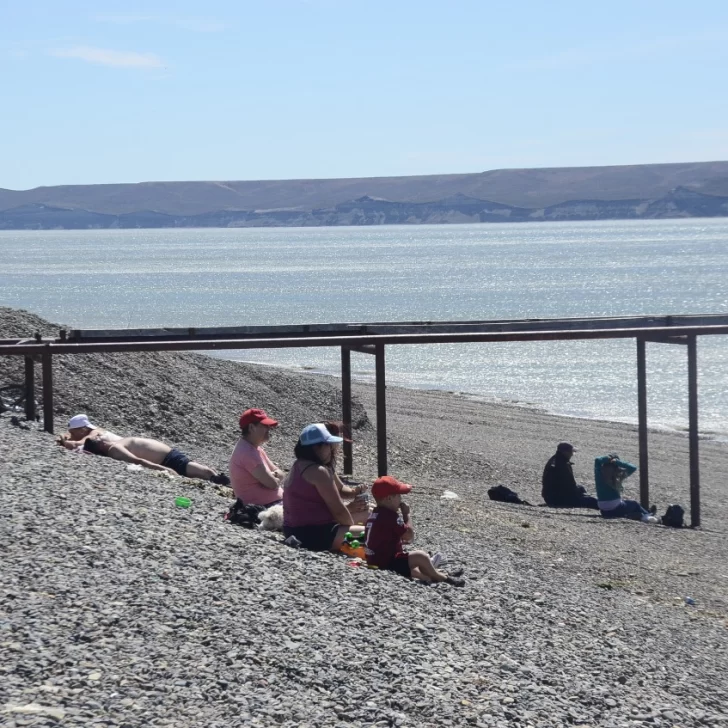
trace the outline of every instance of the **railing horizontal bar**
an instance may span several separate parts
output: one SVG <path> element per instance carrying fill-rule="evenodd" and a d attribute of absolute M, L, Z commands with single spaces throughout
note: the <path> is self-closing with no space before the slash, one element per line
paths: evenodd
<path fill-rule="evenodd" d="M 0 345 L 20 345 L 31 342 L 34 343 L 38 343 L 38 340 L 32 337 L 25 337 L 20 339 L 0 339 Z M 58 341 L 53 338 L 47 338 L 39 340 L 48 343 Z"/>
<path fill-rule="evenodd" d="M 188 351 L 238 349 L 293 348 L 307 348 L 337 346 L 363 346 L 375 344 L 395 345 L 418 344 L 475 343 L 521 341 L 585 340 L 631 338 L 639 335 L 660 334 L 671 336 L 698 335 L 728 335 L 728 325 L 713 326 L 704 326 L 629 328 L 591 330 L 550 330 L 546 331 L 449 333 L 368 335 L 329 337 L 314 336 L 290 338 L 237 339 L 221 340 L 109 342 L 31 344 L 11 346 L 0 345 L 0 355 L 14 355 L 37 354 L 50 349 L 55 354 L 107 352 Z"/>
<path fill-rule="evenodd" d="M 367 333 L 377 334 L 398 333 L 457 333 L 466 331 L 495 332 L 507 332 L 549 330 L 593 330 L 623 328 L 657 328 L 681 326 L 714 325 L 728 325 L 728 316 L 720 315 L 697 317 L 646 317 L 611 319 L 592 318 L 578 319 L 547 319 L 534 321 L 526 320 L 499 322 L 464 322 L 459 325 L 433 323 L 425 328 L 409 324 L 392 323 L 384 324 L 373 324 L 367 327 Z"/>
<path fill-rule="evenodd" d="M 686 337 L 666 336 L 660 336 L 649 335 L 642 337 L 645 341 L 655 343 L 686 345 L 688 344 L 688 340 Z"/>
<path fill-rule="evenodd" d="M 679 315 L 608 317 L 578 317 L 547 319 L 522 319 L 454 321 L 385 322 L 308 324 L 261 326 L 213 327 L 169 327 L 126 329 L 89 329 L 71 330 L 68 334 L 68 341 L 85 342 L 109 340 L 185 340 L 246 337 L 271 338 L 318 334 L 336 336 L 394 333 L 458 333 L 466 331 L 477 332 L 557 329 L 588 329 L 708 325 L 728 325 L 728 314 L 705 314 L 701 315 Z"/>
<path fill-rule="evenodd" d="M 310 335 L 336 335 L 345 336 L 366 333 L 363 326 L 341 324 L 321 324 L 312 326 L 306 325 L 259 326 L 227 327 L 202 327 L 104 330 L 72 330 L 66 340 L 74 342 L 85 342 L 111 340 L 166 340 L 224 338 L 275 336 L 276 337 Z"/>

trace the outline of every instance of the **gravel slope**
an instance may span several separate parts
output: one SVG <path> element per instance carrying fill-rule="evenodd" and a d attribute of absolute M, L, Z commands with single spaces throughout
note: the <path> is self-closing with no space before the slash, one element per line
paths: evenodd
<path fill-rule="evenodd" d="M 489 485 L 502 481 L 537 503 L 540 470 L 559 439 L 573 439 L 581 449 L 575 471 L 587 483 L 591 457 L 616 448 L 627 459 L 636 457 L 636 435 L 630 427 L 555 417 L 517 408 L 489 405 L 446 394 L 392 389 L 388 393 L 392 472 L 417 483 L 412 501 L 418 548 L 443 549 L 468 575 L 466 589 L 419 586 L 392 575 L 350 567 L 342 556 L 301 552 L 282 546 L 279 537 L 228 526 L 221 517 L 229 501 L 204 484 L 126 469 L 121 463 L 63 451 L 33 423 L 28 431 L 10 425 L 10 414 L 0 415 L 0 560 L 0 721 L 3 725 L 212 726 L 244 725 L 321 726 L 679 726 L 728 725 L 728 578 L 726 534 L 726 445 L 710 441 L 701 442 L 705 529 L 677 531 L 627 522 L 606 522 L 588 513 L 489 503 L 483 493 Z M 119 432 L 150 433 L 184 447 L 204 462 L 221 466 L 234 444 L 234 420 L 242 406 L 263 405 L 284 423 L 270 450 L 275 460 L 288 467 L 297 428 L 318 412 L 336 414 L 336 381 L 184 355 L 145 356 L 134 361 L 84 356 L 85 364 L 58 363 L 58 404 L 64 415 L 82 409 Z M 687 443 L 679 434 L 652 434 L 654 500 L 686 499 Z M 356 475 L 373 477 L 375 464 L 372 387 L 357 385 Z M 0 338 L 13 326 L 28 325 L 27 314 L 0 310 Z M 163 388 L 177 404 L 149 412 L 150 395 Z M 189 511 L 173 506 L 178 494 L 194 500 Z M 0 386 L 15 374 L 0 362 Z M 458 492 L 460 501 L 441 501 L 445 488 Z"/>

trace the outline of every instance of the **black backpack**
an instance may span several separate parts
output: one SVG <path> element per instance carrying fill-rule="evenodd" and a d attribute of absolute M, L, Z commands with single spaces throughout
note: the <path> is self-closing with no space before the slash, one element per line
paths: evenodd
<path fill-rule="evenodd" d="M 488 489 L 487 493 L 490 499 L 494 501 L 504 502 L 517 504 L 532 505 L 526 501 L 521 499 L 516 492 L 503 485 L 498 485 Z"/>
<path fill-rule="evenodd" d="M 680 505 L 675 504 L 669 505 L 664 515 L 661 520 L 662 525 L 671 527 L 680 528 L 684 527 L 684 510 Z"/>
<path fill-rule="evenodd" d="M 260 522 L 258 517 L 261 512 L 270 506 L 250 505 L 246 505 L 239 498 L 232 505 L 229 510 L 224 516 L 224 520 L 236 525 L 251 529 L 255 528 Z"/>

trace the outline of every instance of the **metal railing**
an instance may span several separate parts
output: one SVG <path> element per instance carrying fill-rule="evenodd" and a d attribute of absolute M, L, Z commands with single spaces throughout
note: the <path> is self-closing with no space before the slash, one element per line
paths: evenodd
<path fill-rule="evenodd" d="M 387 473 L 386 390 L 385 346 L 398 345 L 548 341 L 563 341 L 634 338 L 637 346 L 638 420 L 640 476 L 640 499 L 643 506 L 649 506 L 649 476 L 646 375 L 646 346 L 648 342 L 687 345 L 688 370 L 691 526 L 700 526 L 700 497 L 698 424 L 697 336 L 728 334 L 728 315 L 686 315 L 480 321 L 354 323 L 206 328 L 182 328 L 60 331 L 58 338 L 50 339 L 37 336 L 28 339 L 0 340 L 0 356 L 25 356 L 26 417 L 35 418 L 35 359 L 39 357 L 42 363 L 44 429 L 53 433 L 53 356 L 86 353 L 117 353 L 155 351 L 207 351 L 279 348 L 339 347 L 341 351 L 342 419 L 346 428 L 351 428 L 351 351 L 375 355 L 376 425 L 379 475 Z M 344 442 L 344 470 L 353 472 L 352 443 Z"/>

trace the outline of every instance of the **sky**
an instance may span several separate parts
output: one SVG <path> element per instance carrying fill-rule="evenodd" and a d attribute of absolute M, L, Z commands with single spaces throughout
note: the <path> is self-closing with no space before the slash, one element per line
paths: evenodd
<path fill-rule="evenodd" d="M 587 3 L 582 0 L 257 0 L 82 2 L 75 0 L 5 0 L 0 3 L 0 188 L 21 189 L 50 185 L 175 180 L 233 180 L 352 177 L 479 172 L 487 169 L 728 160 L 728 4 L 725 0 L 636 0 Z"/>

